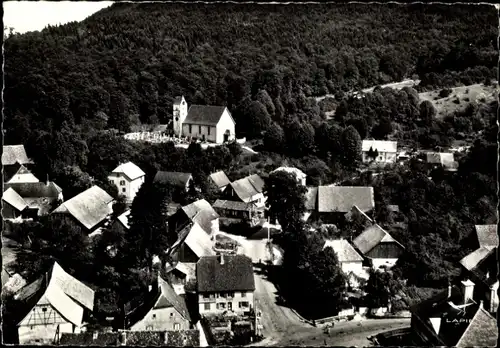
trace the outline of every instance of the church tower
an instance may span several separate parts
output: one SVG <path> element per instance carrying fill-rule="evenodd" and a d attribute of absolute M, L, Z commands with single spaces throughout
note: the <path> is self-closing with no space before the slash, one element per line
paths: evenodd
<path fill-rule="evenodd" d="M 184 121 L 187 116 L 188 109 L 186 99 L 182 96 L 178 96 L 174 98 L 173 107 L 173 128 L 175 136 L 179 137 L 182 136 L 182 126 Z"/>

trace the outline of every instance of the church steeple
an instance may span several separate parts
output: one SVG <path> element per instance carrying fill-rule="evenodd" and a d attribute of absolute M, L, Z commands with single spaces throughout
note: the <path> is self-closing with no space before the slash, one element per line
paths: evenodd
<path fill-rule="evenodd" d="M 185 119 L 187 115 L 187 109 L 188 109 L 186 100 L 185 100 L 184 96 L 178 96 L 174 98 L 173 107 L 173 128 L 175 136 L 179 136 L 178 137 L 182 136 L 182 126 Z"/>

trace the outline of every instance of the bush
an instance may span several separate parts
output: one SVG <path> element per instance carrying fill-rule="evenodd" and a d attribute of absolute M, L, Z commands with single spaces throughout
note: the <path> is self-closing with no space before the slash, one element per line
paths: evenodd
<path fill-rule="evenodd" d="M 444 98 L 448 97 L 452 92 L 453 91 L 449 88 L 446 88 L 442 89 L 439 93 L 439 97 Z"/>

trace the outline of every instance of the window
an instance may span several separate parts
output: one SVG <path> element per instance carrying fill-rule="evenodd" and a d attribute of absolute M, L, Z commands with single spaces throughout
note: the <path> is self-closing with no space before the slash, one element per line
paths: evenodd
<path fill-rule="evenodd" d="M 126 192 L 126 188 L 122 188 L 122 192 Z"/>
<path fill-rule="evenodd" d="M 146 331 L 152 331 L 153 330 L 153 326 L 146 326 Z"/>
<path fill-rule="evenodd" d="M 209 299 L 210 297 L 210 295 L 206 293 L 204 294 L 203 295 L 204 300 L 205 299 Z"/>
<path fill-rule="evenodd" d="M 242 292 L 241 295 L 241 297 L 246 297 L 247 293 L 246 295 L 246 292 Z"/>
<path fill-rule="evenodd" d="M 208 126 L 207 129 L 208 127 L 208 135 L 211 135 L 211 127 Z"/>
<path fill-rule="evenodd" d="M 174 313 L 170 313 L 170 317 L 173 317 L 174 315 Z"/>
<path fill-rule="evenodd" d="M 202 126 L 199 126 L 199 132 L 197 133 L 201 134 L 202 132 Z"/>
<path fill-rule="evenodd" d="M 114 183 L 114 181 L 113 180 L 109 180 L 109 182 L 112 186 Z"/>
<path fill-rule="evenodd" d="M 245 301 L 243 302 L 239 302 L 239 308 L 247 308 L 249 307 L 249 303 Z"/>
<path fill-rule="evenodd" d="M 121 180 L 120 183 L 121 186 L 124 186 L 125 185 L 125 181 L 123 180 Z"/>
<path fill-rule="evenodd" d="M 178 323 L 174 323 L 174 330 L 178 331 L 179 329 L 180 331 L 180 324 Z"/>
<path fill-rule="evenodd" d="M 156 319 L 156 314 L 153 314 L 152 317 L 152 319 Z"/>
<path fill-rule="evenodd" d="M 189 125 L 189 132 L 191 135 L 192 131 L 192 125 Z"/>
<path fill-rule="evenodd" d="M 219 303 L 218 302 L 217 307 L 219 310 L 225 309 L 226 305 L 225 303 Z"/>
<path fill-rule="evenodd" d="M 46 312 L 47 310 L 46 306 L 45 308 L 44 306 L 42 309 L 43 312 Z"/>
<path fill-rule="evenodd" d="M 205 303 L 204 306 L 204 310 L 210 310 L 210 303 Z"/>
<path fill-rule="evenodd" d="M 227 295 L 228 298 L 234 298 L 234 292 L 228 292 Z"/>
<path fill-rule="evenodd" d="M 227 306 L 228 304 L 228 310 L 230 310 L 231 312 L 232 308 L 232 302 L 228 302 Z"/>

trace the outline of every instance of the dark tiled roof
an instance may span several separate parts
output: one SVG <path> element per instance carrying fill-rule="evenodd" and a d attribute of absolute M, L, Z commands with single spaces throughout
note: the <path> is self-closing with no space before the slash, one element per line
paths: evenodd
<path fill-rule="evenodd" d="M 213 208 L 232 210 L 243 211 L 250 211 L 252 208 L 252 204 L 246 203 L 239 201 L 219 200 L 218 200 L 214 203 Z"/>
<path fill-rule="evenodd" d="M 187 308 L 186 301 L 184 297 L 177 294 L 171 285 L 166 281 L 160 278 L 159 282 L 161 290 L 161 294 L 159 299 L 154 308 L 156 309 L 172 307 L 176 309 L 183 318 L 190 322 L 191 318 Z"/>
<path fill-rule="evenodd" d="M 215 256 L 203 257 L 198 261 L 196 270 L 197 278 L 197 287 L 199 292 L 234 291 L 255 290 L 255 284 L 253 270 L 252 260 L 246 256 L 240 255 L 227 255 L 223 257 L 224 261 L 222 265 L 220 262 L 220 256 Z"/>
<path fill-rule="evenodd" d="M 477 237 L 480 247 L 497 247 L 499 243 L 497 231 L 497 225 L 477 225 L 475 226 Z"/>
<path fill-rule="evenodd" d="M 398 244 L 403 248 L 405 248 L 391 236 L 383 229 L 379 225 L 375 224 L 375 225 L 370 226 L 361 233 L 358 237 L 354 239 L 353 244 L 364 254 L 368 253 L 371 250 L 377 245 L 382 242 L 394 242 Z"/>
<path fill-rule="evenodd" d="M 2 161 L 2 165 L 12 165 L 16 163 L 23 164 L 28 164 L 33 162 L 28 158 L 25 150 L 24 145 L 10 145 L 6 146 L 3 146 Z"/>
<path fill-rule="evenodd" d="M 11 188 L 15 190 L 21 197 L 26 198 L 57 198 L 62 191 L 60 187 L 53 182 L 49 182 L 49 184 L 42 182 L 34 182 L 30 183 L 4 183 L 4 190 Z"/>
<path fill-rule="evenodd" d="M 223 171 L 220 171 L 213 173 L 209 176 L 211 179 L 219 189 L 226 186 L 230 184 L 230 180 L 229 179 Z"/>
<path fill-rule="evenodd" d="M 246 201 L 250 199 L 257 194 L 262 193 L 264 185 L 264 182 L 258 174 L 254 174 L 233 182 L 231 185 L 233 189 L 236 194 L 242 201 Z"/>
<path fill-rule="evenodd" d="M 334 212 L 345 213 L 351 210 L 355 204 L 361 211 L 366 212 L 372 210 L 374 207 L 374 202 L 373 187 L 360 187 L 338 186 L 318 186 L 318 211 L 322 213 L 325 212 Z"/>
<path fill-rule="evenodd" d="M 226 108 L 225 106 L 217 106 L 195 105 L 191 105 L 188 110 L 188 114 L 184 122 L 186 124 L 205 125 L 216 126 L 220 119 L 223 113 Z"/>
<path fill-rule="evenodd" d="M 154 178 L 154 182 L 156 183 L 169 184 L 175 186 L 184 188 L 185 187 L 187 183 L 192 177 L 191 173 L 174 172 L 158 171 L 155 176 Z"/>
<path fill-rule="evenodd" d="M 492 347 L 497 346 L 498 334 L 497 320 L 481 307 L 476 313 L 466 330 L 456 345 L 458 347 Z"/>

